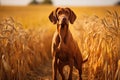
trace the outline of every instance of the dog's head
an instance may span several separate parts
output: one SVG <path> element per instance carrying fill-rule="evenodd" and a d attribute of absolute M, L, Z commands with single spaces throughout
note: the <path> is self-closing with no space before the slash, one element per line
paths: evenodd
<path fill-rule="evenodd" d="M 74 12 L 69 8 L 61 8 L 60 7 L 56 8 L 54 11 L 53 10 L 49 16 L 50 21 L 55 24 L 57 23 L 58 24 L 62 24 L 60 25 L 64 24 L 68 24 L 70 22 L 72 24 L 73 24 L 76 18 L 76 16 Z"/>
<path fill-rule="evenodd" d="M 74 12 L 69 8 L 58 8 L 54 10 L 54 12 L 53 10 L 49 16 L 50 21 L 53 23 L 58 25 L 57 28 L 57 30 L 62 40 L 64 40 L 67 32 L 68 31 L 68 27 L 69 21 L 72 25 L 73 24 L 76 18 L 76 16 Z"/>

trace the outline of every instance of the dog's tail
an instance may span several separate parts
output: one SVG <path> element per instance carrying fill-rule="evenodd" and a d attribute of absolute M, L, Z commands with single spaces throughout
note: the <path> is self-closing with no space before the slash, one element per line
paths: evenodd
<path fill-rule="evenodd" d="M 83 63 L 87 62 L 90 55 L 90 53 L 88 53 L 88 54 L 84 59 L 82 63 Z"/>

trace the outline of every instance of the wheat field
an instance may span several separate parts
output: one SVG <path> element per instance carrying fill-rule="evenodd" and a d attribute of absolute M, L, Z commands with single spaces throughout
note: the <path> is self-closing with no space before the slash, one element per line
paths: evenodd
<path fill-rule="evenodd" d="M 1 6 L 0 9 L 0 80 L 52 80 L 52 68 L 51 43 L 53 34 L 56 28 L 49 20 L 48 17 L 51 11 L 55 9 L 56 7 L 48 5 L 43 5 L 39 6 L 29 6 L 23 7 L 19 6 L 15 7 L 7 6 Z M 74 38 L 77 40 L 78 44 L 83 56 L 83 59 L 86 55 L 90 54 L 90 55 L 87 62 L 83 65 L 83 75 L 82 73 L 83 80 L 120 80 L 120 14 L 120 7 L 118 6 L 112 6 L 110 7 L 70 7 L 76 14 L 77 15 L 77 19 L 74 24 L 69 27 L 72 33 Z M 73 80 L 78 80 L 78 71 L 74 68 L 73 76 Z M 66 65 L 66 68 L 64 69 L 66 77 L 67 77 L 69 69 Z M 59 75 L 57 76 L 61 79 Z"/>

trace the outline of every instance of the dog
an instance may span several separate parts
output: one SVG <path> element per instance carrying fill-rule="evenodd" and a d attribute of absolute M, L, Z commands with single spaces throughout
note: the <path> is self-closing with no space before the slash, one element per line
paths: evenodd
<path fill-rule="evenodd" d="M 59 7 L 57 8 L 53 11 L 51 12 L 49 16 L 49 20 L 54 24 L 57 24 L 57 29 L 54 34 L 52 42 L 52 48 L 51 46 L 52 51 L 50 52 L 52 52 L 53 60 L 52 64 L 53 70 L 53 80 L 57 80 L 57 70 L 58 70 L 62 78 L 62 80 L 65 80 L 65 75 L 63 73 L 63 69 L 65 65 L 69 65 L 70 69 L 68 80 L 72 80 L 72 75 L 73 67 L 74 65 L 77 70 L 78 68 L 79 74 L 79 80 L 82 80 L 82 76 L 81 78 L 82 72 L 82 64 L 88 60 L 88 58 L 86 58 L 83 62 L 83 59 L 77 43 L 73 38 L 71 33 L 69 29 L 69 23 L 73 24 L 76 19 L 76 16 L 74 12 L 69 8 L 61 8 Z"/>

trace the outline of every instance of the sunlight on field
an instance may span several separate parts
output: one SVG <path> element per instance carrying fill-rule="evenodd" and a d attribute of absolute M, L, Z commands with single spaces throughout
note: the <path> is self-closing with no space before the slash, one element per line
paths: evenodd
<path fill-rule="evenodd" d="M 55 31 L 56 27 L 56 25 L 54 25 L 49 21 L 48 17 L 51 11 L 55 9 L 56 7 L 44 5 L 40 6 L 36 6 L 16 7 L 11 7 L 1 6 L 0 9 L 0 80 L 52 80 L 52 69 L 51 65 L 52 65 L 51 47 L 51 43 L 54 31 Z M 83 75 L 82 73 L 83 80 L 119 80 L 120 78 L 120 14 L 120 7 L 115 6 L 117 7 L 70 7 L 76 14 L 77 15 L 77 19 L 73 25 L 70 25 L 70 29 L 75 39 L 77 40 L 78 44 L 83 56 L 90 54 L 90 56 L 88 60 L 88 62 L 83 65 Z M 78 80 L 78 74 L 76 69 L 74 69 L 73 76 L 73 80 Z M 65 74 L 67 75 L 67 71 Z M 68 68 L 65 69 L 68 70 Z"/>
<path fill-rule="evenodd" d="M 0 10 L 0 18 L 12 16 L 10 17 L 13 17 L 19 21 L 25 26 L 27 27 L 30 26 L 34 26 L 32 27 L 37 26 L 42 26 L 47 25 L 46 22 L 48 23 L 48 18 L 47 20 L 48 14 L 49 12 L 50 14 L 51 9 L 51 5 L 50 7 L 48 6 L 31 6 L 27 7 L 1 7 Z"/>
<path fill-rule="evenodd" d="M 48 5 L 43 5 L 41 6 L 34 6 L 18 7 L 9 7 L 11 6 L 6 7 L 4 6 L 0 7 L 0 20 L 5 17 L 10 17 L 10 16 L 15 18 L 15 19 L 19 21 L 26 27 L 32 27 L 43 26 L 47 26 L 51 25 L 51 24 L 48 19 L 48 17 L 51 11 L 55 9 L 55 7 Z M 75 12 L 78 17 L 81 17 L 85 15 L 96 15 L 100 17 L 103 17 L 107 9 L 108 10 L 115 10 L 119 12 L 120 12 L 119 7 L 71 7 L 74 12 Z"/>

